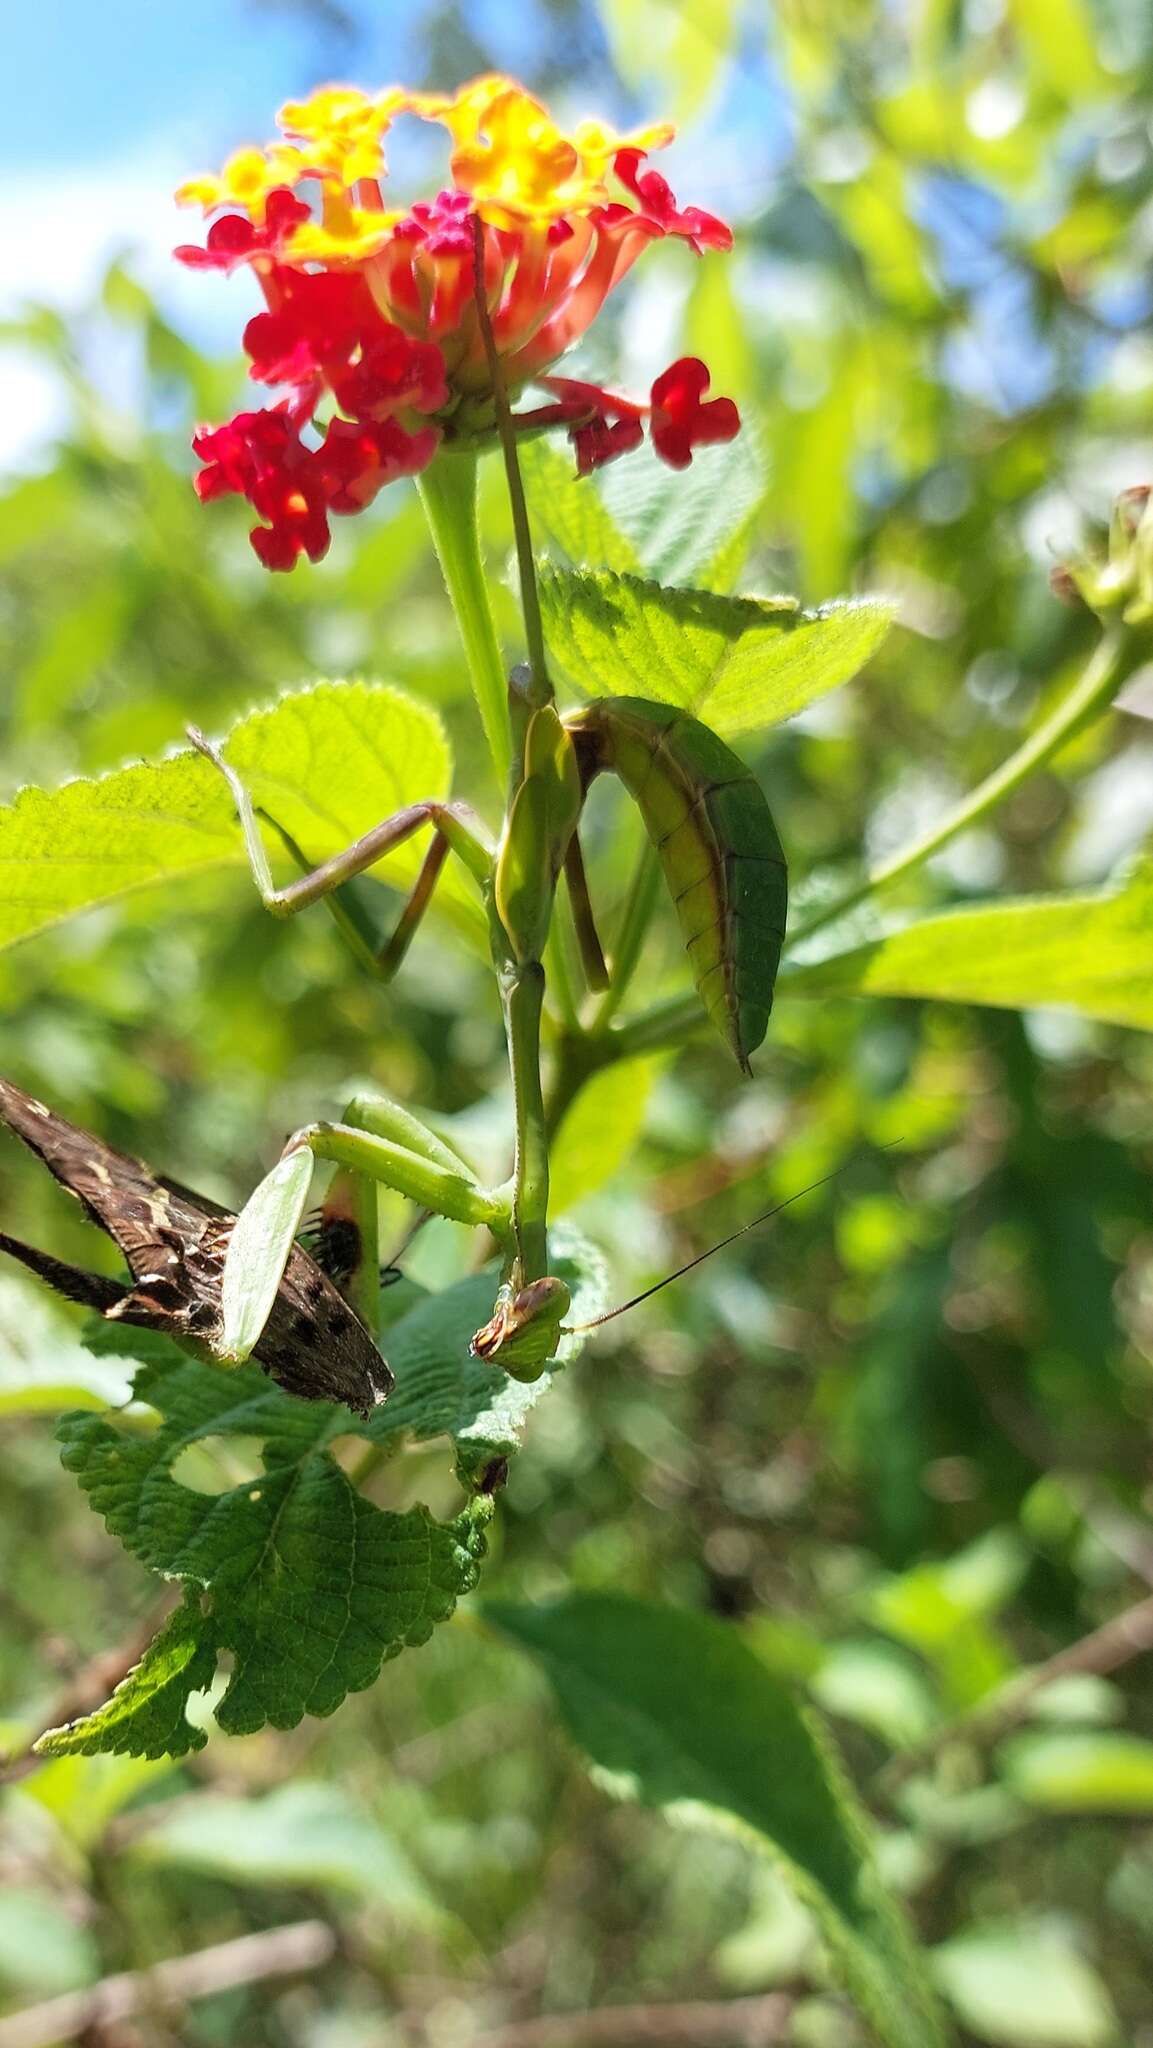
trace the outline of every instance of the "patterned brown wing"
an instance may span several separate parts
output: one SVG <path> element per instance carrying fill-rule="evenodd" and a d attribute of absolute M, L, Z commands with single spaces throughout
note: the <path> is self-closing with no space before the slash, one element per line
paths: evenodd
<path fill-rule="evenodd" d="M 135 1283 L 131 1289 L 67 1266 L 3 1236 L 0 1245 L 68 1297 L 98 1308 L 107 1318 L 157 1330 L 208 1352 L 219 1328 L 223 1267 L 234 1216 L 175 1182 L 164 1182 L 139 1160 L 116 1150 L 59 1116 L 12 1083 L 0 1077 L 0 1119 L 35 1152 L 123 1253 Z M 393 1376 L 364 1324 L 306 1252 L 294 1247 L 267 1327 L 254 1355 L 281 1387 L 303 1398 L 340 1400 L 364 1416 L 392 1388 Z"/>
<path fill-rule="evenodd" d="M 135 1275 L 139 1258 L 154 1242 L 157 1229 L 169 1222 L 168 1198 L 149 1169 L 139 1160 L 119 1152 L 62 1117 L 6 1079 L 0 1078 L 0 1119 L 39 1156 L 54 1176 L 83 1205 L 91 1220 L 117 1243 Z"/>

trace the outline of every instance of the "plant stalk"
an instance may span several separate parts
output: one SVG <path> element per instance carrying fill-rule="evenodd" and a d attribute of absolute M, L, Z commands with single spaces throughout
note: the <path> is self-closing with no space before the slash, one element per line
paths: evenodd
<path fill-rule="evenodd" d="M 536 579 L 531 530 L 516 447 L 516 433 L 486 296 L 483 228 L 479 215 L 474 214 L 474 298 L 490 381 L 513 521 L 521 601 L 531 681 L 529 695 L 531 709 L 552 701 L 554 693 L 549 677 Z"/>
<path fill-rule="evenodd" d="M 463 644 L 469 673 L 500 788 L 507 782 L 512 757 L 506 673 L 490 603 L 481 554 L 477 510 L 477 455 L 442 451 L 417 479 L 417 486 Z"/>
<path fill-rule="evenodd" d="M 1090 723 L 1110 702 L 1140 657 L 1136 636 L 1121 626 L 1106 630 L 1073 689 L 1014 752 L 927 831 L 875 867 L 855 889 L 815 913 L 788 936 L 793 947 L 854 908 L 879 889 L 907 874 L 984 816 Z"/>

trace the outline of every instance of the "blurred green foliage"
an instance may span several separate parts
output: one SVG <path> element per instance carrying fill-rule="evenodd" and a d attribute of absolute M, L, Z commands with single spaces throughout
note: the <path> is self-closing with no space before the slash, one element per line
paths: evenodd
<path fill-rule="evenodd" d="M 1153 1570 L 1149 1039 L 1061 1011 L 1004 1012 L 899 999 L 790 999 L 784 988 L 751 1084 L 705 1039 L 598 1079 L 561 1131 L 562 1186 L 588 1236 L 610 1249 L 619 1298 L 843 1161 L 846 1175 L 606 1334 L 537 1409 L 495 1528 L 485 1592 L 508 1603 L 622 1592 L 718 1616 L 830 1716 L 965 2039 L 1017 2048 L 1153 2042 L 1153 1686 L 1137 1653 L 1045 1687 L 990 1739 L 967 1720 L 997 1688 L 1146 1597 Z M 1048 561 L 1149 469 L 1153 24 L 1138 0 L 779 0 L 773 10 L 606 0 L 601 27 L 627 89 L 714 125 L 718 188 L 688 195 L 738 214 L 738 256 L 693 273 L 681 329 L 754 421 L 765 475 L 709 555 L 711 588 L 894 597 L 901 621 L 862 678 L 743 752 L 759 769 L 788 848 L 802 915 L 922 826 L 1003 758 L 1086 660 L 1096 628 L 1049 596 Z M 474 1617 L 447 1628 L 330 1720 L 210 1745 L 179 1765 L 69 1756 L 13 1778 L 0 1809 L 0 1990 L 14 2008 L 160 1957 L 318 1914 L 340 1932 L 334 1959 L 301 1982 L 234 1989 L 149 2021 L 142 2040 L 338 2047 L 481 2037 L 538 2012 L 787 1992 L 796 2047 L 865 2038 L 833 1993 L 812 1925 L 743 1840 L 669 1828 L 639 1805 L 610 1806 L 565 1743 L 540 1674 Z M 76 320 L 35 308 L 5 336 L 52 367 L 71 419 L 51 458 L 0 497 L 4 794 L 163 751 L 191 718 L 211 729 L 316 673 L 378 676 L 427 697 L 446 720 L 464 794 L 493 810 L 477 728 L 415 497 L 396 486 L 370 518 L 342 527 L 322 569 L 271 580 L 249 559 L 240 511 L 199 509 L 189 487 L 188 424 L 232 410 L 242 366 L 205 361 L 145 297 L 126 258 Z M 431 931 L 387 993 L 356 977 L 323 915 L 278 928 L 233 870 L 103 909 L 0 958 L 3 1069 L 103 1135 L 232 1202 L 254 1184 L 286 1131 L 370 1084 L 432 1113 L 472 1147 L 498 1148 L 506 1119 L 499 1021 L 485 974 Z M 153 1595 L 58 1468 L 51 1414 L 123 1396 L 120 1363 L 80 1352 L 73 1325 L 7 1274 L 0 1281 L 0 1390 L 7 1501 L 0 1536 L 0 1697 L 12 1748 L 83 1703 L 86 1659 L 151 1629 Z M 1148 833 L 1150 741 L 1138 715 L 1099 722 L 986 823 L 893 892 L 894 912 L 1109 882 Z M 2 1222 L 83 1261 L 94 1241 L 69 1205 L 6 1145 Z M 610 935 L 634 865 L 633 823 L 597 791 L 592 881 Z M 455 1512 L 451 1461 L 434 1444 L 364 1482 L 375 1497 Z M 545 463 L 535 499 L 555 553 L 606 563 L 593 498 L 567 541 Z M 416 1243 L 409 1270 L 438 1289 L 467 1269 L 465 1234 L 436 1224 Z M 662 915 L 643 961 L 646 994 L 684 986 L 674 921 Z M 631 298 L 629 337 L 668 315 L 677 280 L 659 264 Z M 644 521 L 622 465 L 604 494 L 627 539 Z M 487 545 L 502 564 L 510 538 L 495 475 L 486 481 Z M 245 1477 L 242 1441 L 199 1474 L 206 1491 Z M 428 43 L 456 67 L 462 22 L 444 14 Z M 132 370 L 110 400 L 98 367 L 111 351 Z M 568 51 L 604 50 L 593 18 Z M 565 73 L 563 33 L 540 70 Z M 842 937 L 876 936 L 867 912 Z"/>

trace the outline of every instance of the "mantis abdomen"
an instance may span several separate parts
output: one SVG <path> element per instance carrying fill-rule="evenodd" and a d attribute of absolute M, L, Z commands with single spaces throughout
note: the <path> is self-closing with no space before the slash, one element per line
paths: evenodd
<path fill-rule="evenodd" d="M 766 1032 L 784 932 L 787 904 L 787 868 L 781 843 L 764 795 L 750 771 L 717 735 L 686 712 L 666 703 L 627 697 L 598 700 L 568 718 L 586 784 L 602 769 L 616 773 L 636 802 L 674 902 L 702 1003 L 745 1070 Z"/>

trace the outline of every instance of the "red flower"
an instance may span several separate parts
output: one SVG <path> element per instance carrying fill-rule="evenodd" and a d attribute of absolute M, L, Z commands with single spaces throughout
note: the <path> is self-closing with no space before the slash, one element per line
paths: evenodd
<path fill-rule="evenodd" d="M 227 214 L 217 220 L 208 230 L 205 249 L 194 245 L 180 245 L 174 252 L 176 258 L 189 267 L 228 271 L 259 256 L 281 256 L 292 232 L 310 218 L 310 208 L 286 189 L 278 189 L 269 194 L 263 225 L 258 225 L 243 214 Z"/>
<path fill-rule="evenodd" d="M 253 529 L 250 539 L 259 558 L 267 568 L 290 569 L 303 551 L 315 562 L 326 553 L 330 538 L 327 517 L 327 491 L 314 454 L 300 439 L 299 426 L 285 406 L 240 415 L 217 430 L 199 430 L 193 438 L 194 453 L 208 466 L 195 479 L 197 493 L 204 502 L 231 492 L 246 497 L 267 524 Z"/>
<path fill-rule="evenodd" d="M 639 202 L 642 216 L 662 233 L 685 239 L 698 254 L 710 249 L 728 251 L 732 246 L 732 231 L 721 219 L 695 206 L 680 210 L 668 182 L 656 170 L 640 171 L 647 152 L 632 147 L 617 151 L 613 169 L 620 180 Z M 636 218 L 630 209 L 616 204 L 603 210 L 612 221 Z"/>
<path fill-rule="evenodd" d="M 740 430 L 738 409 L 730 398 L 718 398 L 702 403 L 711 376 L 703 361 L 688 356 L 673 363 L 652 385 L 651 439 L 658 455 L 673 468 L 684 468 L 691 464 L 693 447 L 732 440 Z"/>
<path fill-rule="evenodd" d="M 323 478 L 329 507 L 336 514 L 354 513 L 364 508 L 384 486 L 398 477 L 419 473 L 431 460 L 441 439 L 439 429 L 430 426 L 410 435 L 393 418 L 366 425 L 335 418 L 329 424 L 323 444 L 314 460 Z"/>
<path fill-rule="evenodd" d="M 647 408 L 587 382 L 561 377 L 541 378 L 542 385 L 556 394 L 560 403 L 527 416 L 540 425 L 569 421 L 569 438 L 577 454 L 578 475 L 584 476 L 640 446 L 644 440 L 643 418 Z"/>
<path fill-rule="evenodd" d="M 703 401 L 709 373 L 692 358 L 674 365 L 654 387 L 651 407 L 548 372 L 584 333 L 650 242 L 678 235 L 698 251 L 731 247 L 730 229 L 699 207 L 680 207 L 666 180 L 647 166 L 649 151 L 672 138 L 662 125 L 625 138 L 592 121 L 567 136 L 516 82 L 494 74 L 473 81 L 452 95 L 328 88 L 281 112 L 282 140 L 234 154 L 219 175 L 193 179 L 179 195 L 214 216 L 205 248 L 176 251 L 186 265 L 224 271 L 249 263 L 266 304 L 243 332 L 254 380 L 286 390 L 282 403 L 197 436 L 200 495 L 243 494 L 266 522 L 252 536 L 260 560 L 281 569 L 328 546 L 328 517 L 359 510 L 389 479 L 423 469 L 443 441 L 481 447 L 496 437 L 496 403 L 486 327 L 490 325 L 506 396 L 513 401 L 533 382 L 551 383 L 556 403 L 513 415 L 516 431 L 567 430 L 582 477 L 641 444 L 649 415 L 655 451 L 675 467 L 685 467 L 697 444 L 731 438 L 740 423 L 731 401 Z M 381 138 L 401 110 L 445 124 L 452 137 L 451 184 L 406 212 L 386 206 Z M 605 179 L 613 167 L 629 202 L 609 202 Z M 476 268 L 489 319 L 478 316 Z"/>

